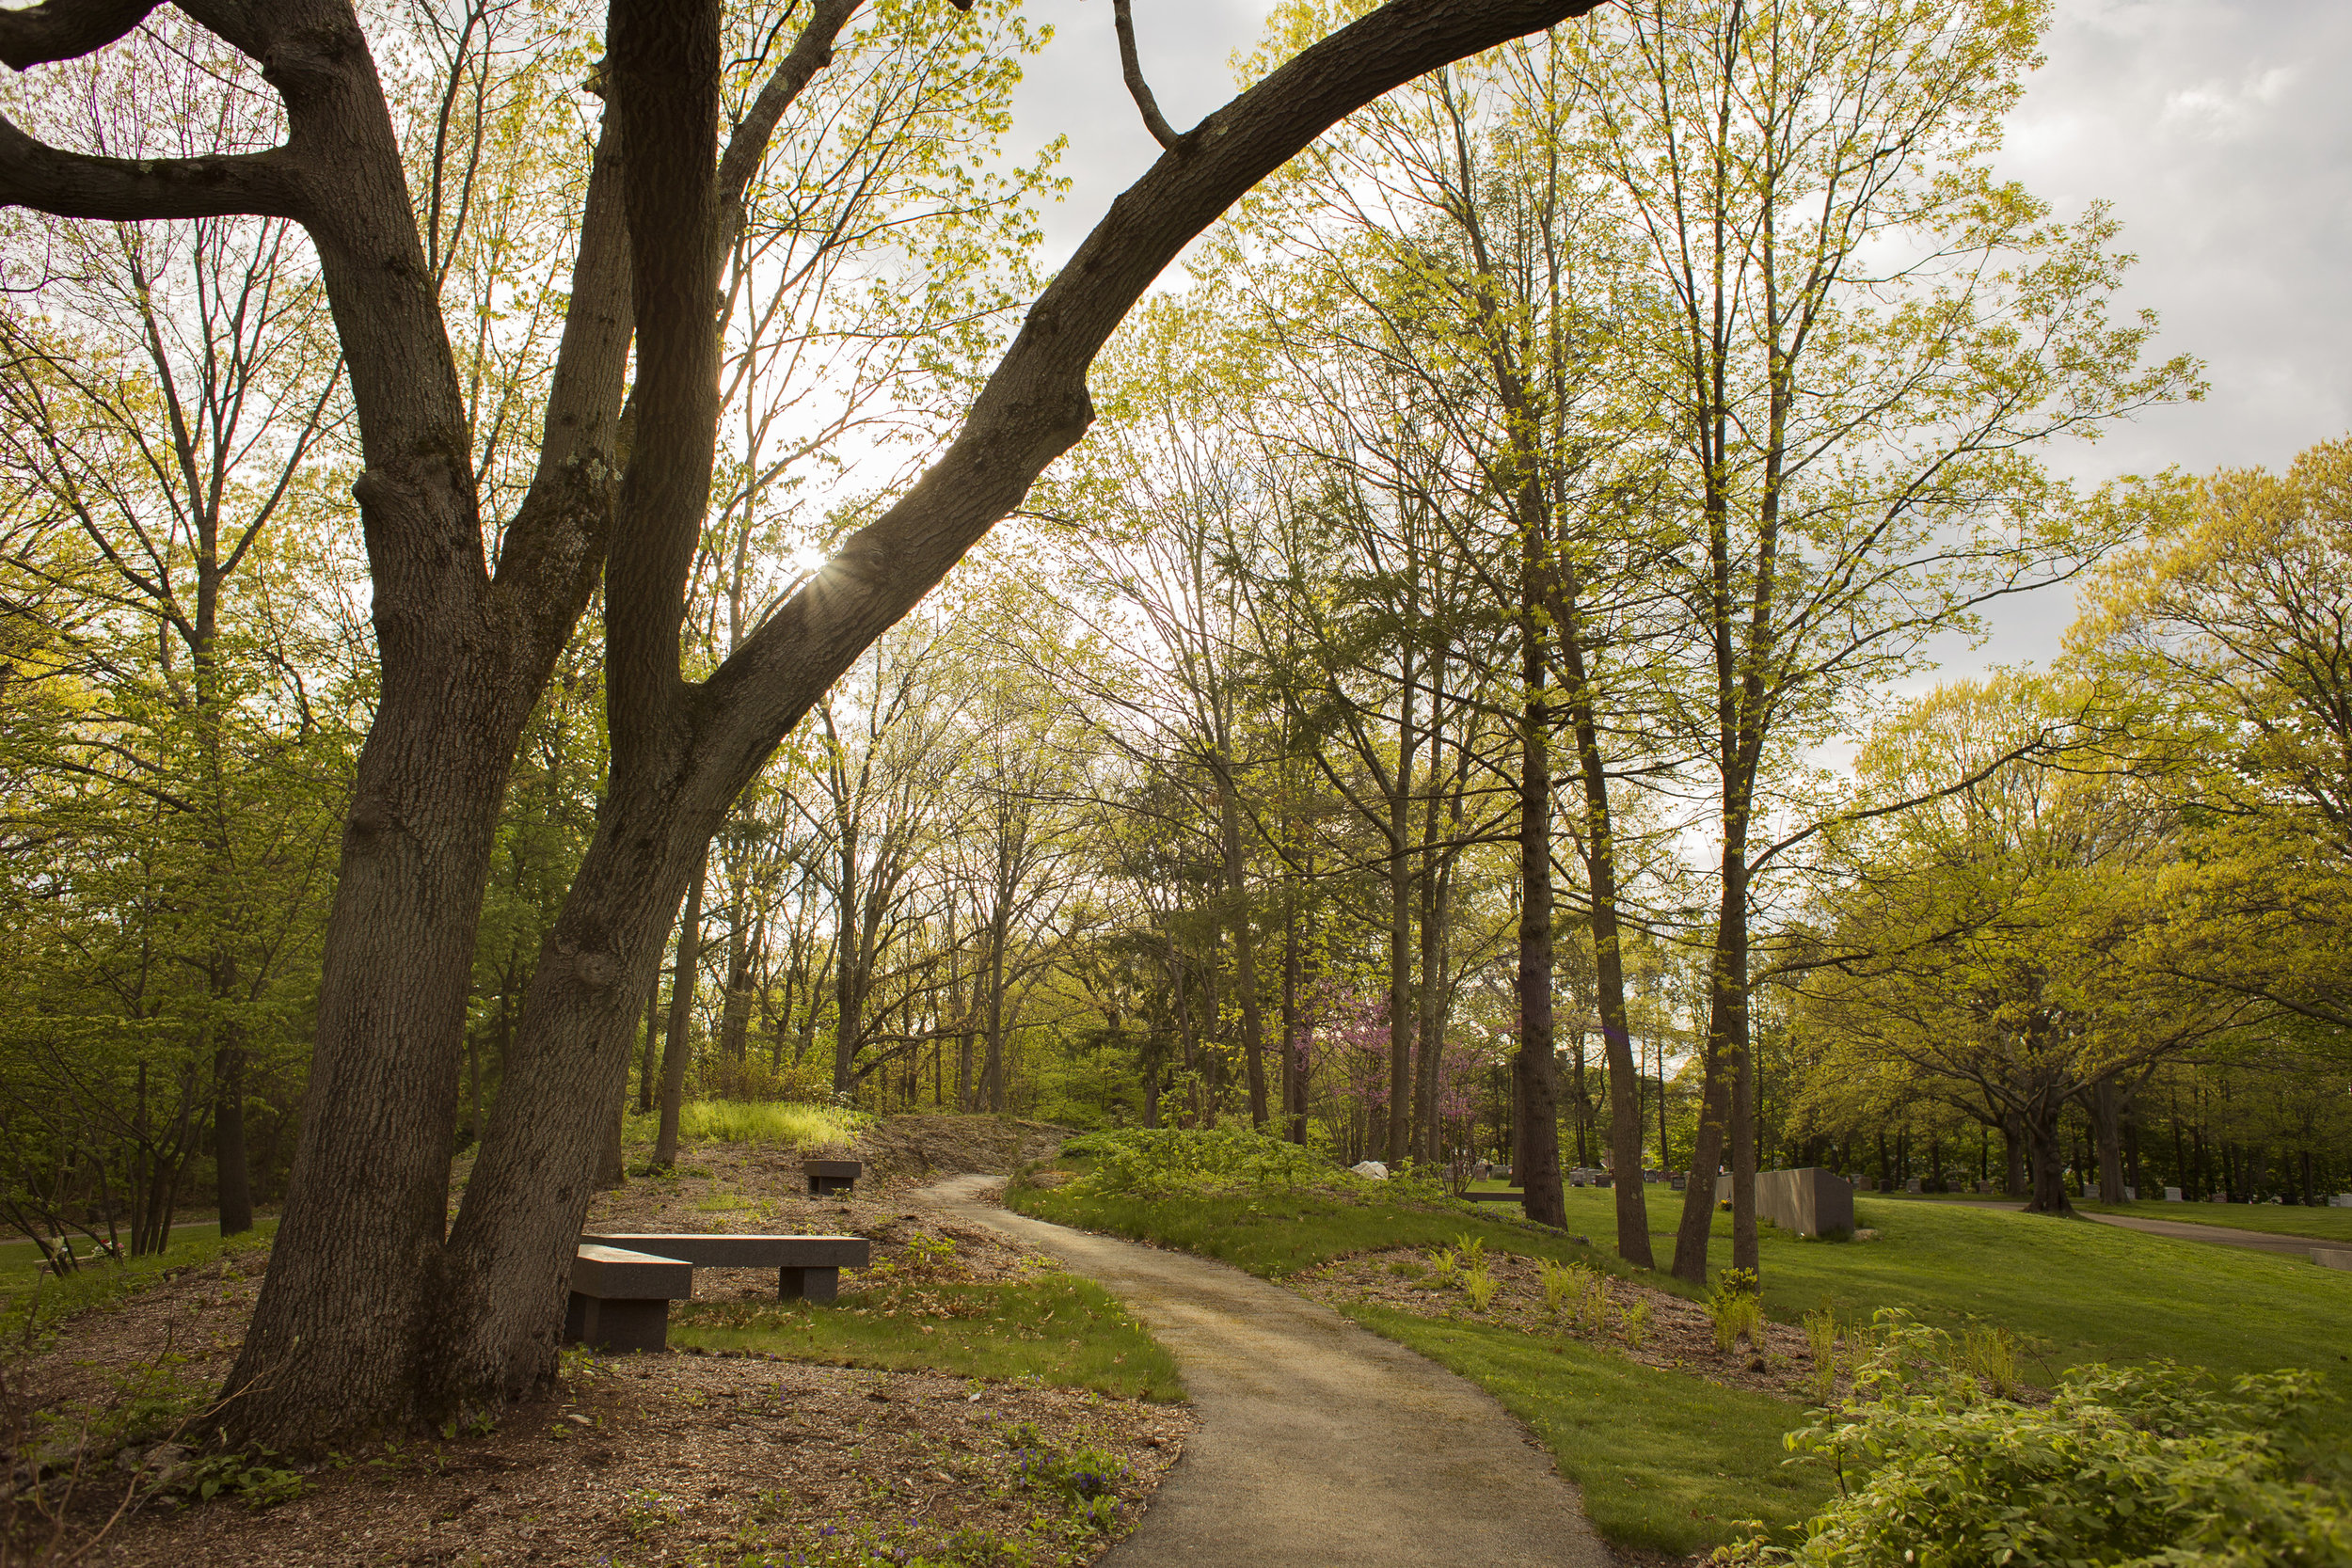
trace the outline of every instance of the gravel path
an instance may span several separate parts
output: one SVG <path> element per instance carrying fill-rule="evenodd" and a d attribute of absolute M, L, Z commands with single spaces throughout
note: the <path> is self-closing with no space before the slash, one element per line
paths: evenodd
<path fill-rule="evenodd" d="M 1130 1307 L 1174 1355 L 1201 1423 L 1134 1535 L 1103 1559 L 1103 1568 L 1425 1568 L 1435 1560 L 1498 1568 L 1608 1568 L 1613 1557 L 1583 1517 L 1578 1491 L 1560 1478 L 1549 1456 L 1499 1404 L 1466 1381 L 1295 1293 L 1209 1259 L 1078 1231 L 1009 1213 L 993 1201 L 1002 1178 L 962 1177 L 916 1196 L 959 1218 L 1002 1230 L 1098 1281 Z"/>

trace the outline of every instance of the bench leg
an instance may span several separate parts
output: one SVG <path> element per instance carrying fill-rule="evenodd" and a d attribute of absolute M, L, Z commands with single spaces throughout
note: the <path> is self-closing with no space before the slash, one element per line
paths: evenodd
<path fill-rule="evenodd" d="M 838 1269 L 832 1267 L 786 1267 L 779 1270 L 779 1300 L 803 1299 L 816 1303 L 833 1303 L 837 1299 Z"/>
<path fill-rule="evenodd" d="M 566 1307 L 566 1339 L 586 1344 L 612 1354 L 666 1351 L 668 1299 L 599 1299 L 573 1292 Z"/>

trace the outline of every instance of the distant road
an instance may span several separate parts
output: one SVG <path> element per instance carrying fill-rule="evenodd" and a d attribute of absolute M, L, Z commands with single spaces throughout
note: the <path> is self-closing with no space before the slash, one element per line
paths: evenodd
<path fill-rule="evenodd" d="M 2174 1239 L 2246 1248 L 2309 1259 L 2312 1247 L 2340 1247 L 2344 1244 L 2318 1238 L 2269 1233 L 2194 1223 L 2081 1212 L 2082 1217 L 2105 1224 Z M 2014 1203 L 1985 1203 L 1963 1205 L 2022 1212 L 2024 1205 Z"/>

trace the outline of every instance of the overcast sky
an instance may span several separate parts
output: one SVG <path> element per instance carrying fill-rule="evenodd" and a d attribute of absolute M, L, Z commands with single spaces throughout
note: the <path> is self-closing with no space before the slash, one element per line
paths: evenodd
<path fill-rule="evenodd" d="M 2177 463 L 2197 470 L 2226 464 L 2282 465 L 2302 448 L 2352 428 L 2352 99 L 2342 80 L 2352 53 L 2352 0 L 2059 0 L 2046 56 L 2013 120 L 2005 169 L 2067 214 L 2098 198 L 2111 201 L 2124 225 L 2124 247 L 2139 255 L 2123 303 L 2162 314 L 2161 355 L 2188 351 L 2205 360 L 2212 390 L 2203 404 L 2154 412 L 2093 447 L 2054 451 L 2057 466 L 2089 482 Z M 1109 0 L 1030 0 L 1029 13 L 1057 26 L 1057 37 L 1023 84 L 1017 125 L 1027 145 L 1067 133 L 1071 196 L 1047 215 L 1057 262 L 1157 153 L 1120 85 Z M 1255 44 L 1266 0 L 1136 0 L 1136 26 L 1147 75 L 1170 122 L 1184 128 L 1232 94 L 1231 55 Z M 2066 605 L 2026 602 L 1999 618 L 1994 641 L 1976 657 L 2009 662 L 2047 657 L 2070 614 Z"/>

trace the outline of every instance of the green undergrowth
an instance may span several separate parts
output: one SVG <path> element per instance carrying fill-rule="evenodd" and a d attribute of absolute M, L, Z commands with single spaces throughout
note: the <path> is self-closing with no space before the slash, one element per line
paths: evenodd
<path fill-rule="evenodd" d="M 1802 1413 L 1785 1401 L 1646 1367 L 1569 1338 L 1542 1338 L 1496 1325 L 1423 1317 L 1366 1305 L 1346 1308 L 1349 1317 L 1478 1384 L 1530 1427 L 1551 1451 L 1562 1474 L 1583 1488 L 1585 1510 L 1597 1528 L 1614 1544 L 1678 1554 L 1697 1552 L 1731 1538 L 1742 1519 L 1786 1528 L 1819 1508 L 1832 1491 L 1825 1472 L 1784 1464 L 1783 1436 Z"/>
<path fill-rule="evenodd" d="M 1609 1249 L 1502 1215 L 1448 1201 L 1389 1196 L 1379 1192 L 1336 1194 L 1308 1190 L 1169 1198 L 1089 1192 L 1070 1185 L 1044 1187 L 1017 1180 L 1005 1195 L 1006 1207 L 1036 1218 L 1200 1253 L 1271 1279 L 1297 1274 L 1347 1255 L 1393 1247 L 1429 1248 L 1457 1244 L 1465 1235 L 1485 1240 L 1490 1250 L 1583 1263 L 1622 1275 L 1640 1273 L 1621 1265 Z M 1679 1281 L 1661 1278 L 1650 1282 L 1697 1300 L 1704 1292 Z"/>
<path fill-rule="evenodd" d="M 872 1118 L 865 1114 L 826 1104 L 716 1101 L 687 1101 L 680 1106 L 679 1128 L 681 1142 L 771 1143 L 795 1148 L 850 1144 Z M 659 1132 L 659 1117 L 632 1116 L 624 1119 L 624 1144 L 652 1146 Z"/>
<path fill-rule="evenodd" d="M 2352 1209 L 2260 1204 L 2224 1204 L 2135 1202 L 2109 1205 L 2091 1200 L 2076 1203 L 2085 1212 L 2308 1238 L 2318 1243 L 2336 1243 L 2352 1249 Z"/>
<path fill-rule="evenodd" d="M 258 1221 L 255 1230 L 223 1240 L 215 1227 L 176 1231 L 166 1253 L 132 1259 L 120 1264 L 88 1264 L 70 1275 L 53 1278 L 39 1274 L 37 1255 L 29 1243 L 22 1243 L 23 1259 L 11 1253 L 0 1266 L 0 1348 L 12 1349 L 38 1342 L 50 1328 L 72 1316 L 137 1294 L 177 1273 L 266 1249 L 278 1225 L 274 1218 Z"/>
<path fill-rule="evenodd" d="M 805 1302 L 699 1302 L 682 1305 L 674 1314 L 670 1343 L 679 1349 L 772 1354 L 798 1361 L 998 1379 L 1033 1379 L 1046 1384 L 1089 1388 L 1116 1398 L 1175 1402 L 1184 1397 L 1172 1359 L 1124 1308 L 1097 1285 L 1066 1274 L 1041 1273 L 1005 1282 L 924 1283 L 845 1291 L 835 1305 L 813 1306 Z"/>

